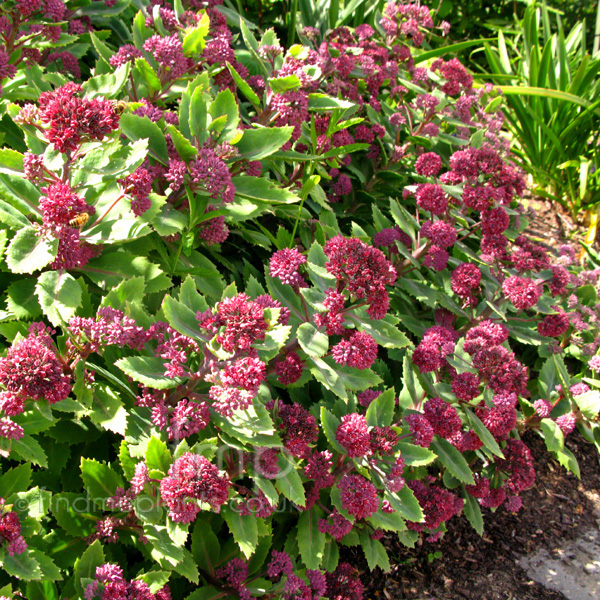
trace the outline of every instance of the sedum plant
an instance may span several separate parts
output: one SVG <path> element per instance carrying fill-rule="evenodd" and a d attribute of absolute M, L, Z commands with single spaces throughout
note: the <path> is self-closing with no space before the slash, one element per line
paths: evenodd
<path fill-rule="evenodd" d="M 116 47 L 101 26 L 80 34 L 94 57 L 88 79 L 16 62 L 3 83 L 12 93 L 1 101 L 14 143 L 0 150 L 0 209 L 3 293 L 0 409 L 1 595 L 5 598 L 186 598 L 299 598 L 360 599 L 363 590 L 357 571 L 344 560 L 344 547 L 361 546 L 370 568 L 391 566 L 382 538 L 393 533 L 406 545 L 442 537 L 451 518 L 463 513 L 481 534 L 484 514 L 500 509 L 516 512 L 536 477 L 531 453 L 520 436 L 529 429 L 538 433 L 561 464 L 578 474 L 577 461 L 563 441 L 576 427 L 599 448 L 598 269 L 576 266 L 571 246 L 552 256 L 524 236 L 528 215 L 518 201 L 526 186 L 503 137 L 498 93 L 490 86 L 474 90 L 471 74 L 455 59 L 422 57 L 420 47 L 435 24 L 426 6 L 388 3 L 375 26 L 302 31 L 303 42 L 284 49 L 271 29 L 261 34 L 219 4 L 194 1 L 172 3 L 94 3 L 81 6 L 111 11 L 111 27 L 129 42 Z M 36 98 L 19 93 L 19 77 L 35 81 Z M 33 3 L 6 4 L 17 23 Z M 78 13 L 76 3 L 68 3 L 61 29 Z M 45 17 L 50 2 L 34 5 Z"/>

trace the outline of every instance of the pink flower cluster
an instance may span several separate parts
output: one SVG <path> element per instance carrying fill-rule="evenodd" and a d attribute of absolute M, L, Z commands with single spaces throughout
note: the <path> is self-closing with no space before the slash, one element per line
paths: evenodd
<path fill-rule="evenodd" d="M 27 545 L 21 533 L 21 525 L 18 514 L 12 510 L 6 510 L 4 498 L 0 498 L 0 544 L 7 542 L 6 550 L 10 556 L 21 554 L 27 549 Z"/>
<path fill-rule="evenodd" d="M 201 509 L 196 500 L 208 505 L 217 512 L 227 500 L 229 495 L 230 481 L 227 475 L 221 475 L 216 466 L 212 464 L 204 457 L 190 452 L 185 452 L 171 465 L 167 476 L 160 482 L 160 496 L 169 509 L 169 516 L 174 522 L 188 523 L 194 520 Z"/>
<path fill-rule="evenodd" d="M 95 580 L 87 585 L 84 591 L 84 600 L 127 600 L 134 597 L 138 600 L 171 600 L 171 594 L 168 586 L 164 586 L 154 594 L 150 592 L 150 587 L 144 581 L 137 579 L 128 581 L 124 576 L 123 570 L 117 564 L 106 563 L 96 568 L 95 575 Z"/>
<path fill-rule="evenodd" d="M 364 299 L 369 304 L 368 313 L 372 319 L 382 319 L 389 309 L 389 300 L 388 293 L 385 287 L 394 283 L 396 279 L 396 272 L 394 268 L 382 252 L 355 238 L 345 238 L 337 235 L 325 244 L 324 250 L 328 260 L 325 266 L 328 272 L 335 276 L 338 281 L 338 291 L 346 290 L 357 299 Z"/>

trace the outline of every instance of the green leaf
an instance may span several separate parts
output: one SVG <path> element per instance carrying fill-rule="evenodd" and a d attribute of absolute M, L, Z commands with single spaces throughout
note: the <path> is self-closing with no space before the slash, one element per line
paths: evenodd
<path fill-rule="evenodd" d="M 220 91 L 209 107 L 209 113 L 212 117 L 213 123 L 218 119 L 224 117 L 223 125 L 216 128 L 220 134 L 222 138 L 226 140 L 230 139 L 238 126 L 240 121 L 239 114 L 239 108 L 234 95 L 228 88 Z"/>
<path fill-rule="evenodd" d="M 171 389 L 176 387 L 184 381 L 180 378 L 170 378 L 165 375 L 166 367 L 163 359 L 157 357 L 137 356 L 131 356 L 119 359 L 115 364 L 121 370 L 135 381 L 139 382 L 148 387 L 156 389 Z"/>
<path fill-rule="evenodd" d="M 336 371 L 340 381 L 346 390 L 359 391 L 374 387 L 382 383 L 382 379 L 371 369 L 362 369 L 346 366 L 341 366 L 334 362 L 331 356 L 327 356 L 324 360 L 329 364 L 332 369 Z"/>
<path fill-rule="evenodd" d="M 567 447 L 562 450 L 555 452 L 555 456 L 560 464 L 575 475 L 579 479 L 581 479 L 580 471 L 579 467 L 578 462 L 575 456 Z"/>
<path fill-rule="evenodd" d="M 245 516 L 231 509 L 229 505 L 226 504 L 222 507 L 221 514 L 226 522 L 235 541 L 246 558 L 249 559 L 254 552 L 258 544 L 258 534 L 257 519 L 253 516 Z"/>
<path fill-rule="evenodd" d="M 195 340 L 203 340 L 196 317 L 196 313 L 183 303 L 176 300 L 173 297 L 166 295 L 163 302 L 162 308 L 169 325 L 179 332 Z"/>
<path fill-rule="evenodd" d="M 19 499 L 15 501 L 17 511 L 22 519 L 27 517 L 38 520 L 45 516 L 48 511 L 52 494 L 48 491 L 40 488 L 37 486 L 25 492 L 18 492 L 15 496 Z"/>
<path fill-rule="evenodd" d="M 241 76 L 230 63 L 226 63 L 229 71 L 239 91 L 250 101 L 253 106 L 257 107 L 260 103 L 260 99 L 250 86 Z"/>
<path fill-rule="evenodd" d="M 46 454 L 39 442 L 33 437 L 29 435 L 25 435 L 22 439 L 12 441 L 12 451 L 24 460 L 29 461 L 44 468 L 48 468 L 48 462 Z"/>
<path fill-rule="evenodd" d="M 408 520 L 416 522 L 422 522 L 424 519 L 424 515 L 419 503 L 411 489 L 406 485 L 398 492 L 392 493 L 388 491 L 384 496 L 389 501 L 392 508 L 402 516 Z"/>
<path fill-rule="evenodd" d="M 436 458 L 436 454 L 430 450 L 426 448 L 408 443 L 404 442 L 400 442 L 397 446 L 406 465 L 416 467 L 421 466 L 425 466 L 432 463 Z"/>
<path fill-rule="evenodd" d="M 191 595 L 186 596 L 185 600 L 217 600 L 223 598 L 223 592 L 212 587 L 203 586 L 203 587 L 197 589 L 190 594 Z"/>
<path fill-rule="evenodd" d="M 234 145 L 240 153 L 240 158 L 244 158 L 250 160 L 261 160 L 270 156 L 284 145 L 290 138 L 293 131 L 293 127 L 261 127 L 263 128 L 246 129 L 241 139 Z"/>
<path fill-rule="evenodd" d="M 198 151 L 180 132 L 174 125 L 170 124 L 166 126 L 166 130 L 170 135 L 176 150 L 183 160 L 187 162 L 195 159 L 198 155 Z"/>
<path fill-rule="evenodd" d="M 290 91 L 297 90 L 302 84 L 300 79 L 296 74 L 293 74 L 282 77 L 275 78 L 271 77 L 267 79 L 270 87 L 274 94 L 281 94 L 285 92 Z"/>
<path fill-rule="evenodd" d="M 80 466 L 82 479 L 92 501 L 98 501 L 113 496 L 118 487 L 123 487 L 123 481 L 120 475 L 109 466 L 93 459 L 89 459 L 82 457 Z"/>
<path fill-rule="evenodd" d="M 556 422 L 548 418 L 543 418 L 540 423 L 540 427 L 548 450 L 558 452 L 564 449 L 564 434 Z"/>
<path fill-rule="evenodd" d="M 10 575 L 22 580 L 28 581 L 41 579 L 43 575 L 40 565 L 34 556 L 31 549 L 27 548 L 23 553 L 10 556 L 7 552 L 2 562 L 3 569 Z"/>
<path fill-rule="evenodd" d="M 436 452 L 440 461 L 444 467 L 446 467 L 451 474 L 462 482 L 474 485 L 475 483 L 472 472 L 466 460 L 459 450 L 449 442 L 443 438 L 436 436 L 431 445 L 432 449 Z"/>
<path fill-rule="evenodd" d="M 0 222 L 10 228 L 10 229 L 19 230 L 24 227 L 30 227 L 30 220 L 21 212 L 8 203 L 0 199 Z"/>
<path fill-rule="evenodd" d="M 311 357 L 318 358 L 326 354 L 329 347 L 329 339 L 327 335 L 321 332 L 311 323 L 306 322 L 299 326 L 297 332 L 297 339 L 302 349 Z"/>
<path fill-rule="evenodd" d="M 96 531 L 95 524 L 98 519 L 101 518 L 101 504 L 95 505 L 90 498 L 82 494 L 76 493 L 65 492 L 54 495 L 51 500 L 50 508 L 52 515 L 63 530 L 70 535 L 77 538 L 91 535 Z"/>
<path fill-rule="evenodd" d="M 92 410 L 88 412 L 92 421 L 104 429 L 108 430 L 123 436 L 127 427 L 127 418 L 128 414 L 119 395 L 110 386 L 96 384 L 94 387 L 94 396 Z"/>
<path fill-rule="evenodd" d="M 12 239 L 6 251 L 6 262 L 10 270 L 14 273 L 31 273 L 44 267 L 50 263 L 57 255 L 59 239 L 55 238 L 48 238 L 41 236 L 37 230 L 29 226 L 21 227 Z"/>
<path fill-rule="evenodd" d="M 157 470 L 167 474 L 172 461 L 171 454 L 165 442 L 154 436 L 150 440 L 146 452 L 145 459 L 149 470 Z"/>
<path fill-rule="evenodd" d="M 260 402 L 256 402 L 245 410 L 237 410 L 233 411 L 233 415 L 229 417 L 224 417 L 215 411 L 211 409 L 211 422 L 227 434 L 243 443 L 258 446 L 269 446 L 277 447 L 282 445 L 281 440 L 275 429 L 270 414 Z"/>
<path fill-rule="evenodd" d="M 218 538 L 211 528 L 204 522 L 200 519 L 197 519 L 191 537 L 191 549 L 193 557 L 200 568 L 214 576 L 215 566 L 219 562 L 220 546 Z"/>
<path fill-rule="evenodd" d="M 30 487 L 32 476 L 32 469 L 30 464 L 25 463 L 4 472 L 0 477 L 0 496 L 6 500 L 8 500 L 13 493 L 25 491 Z"/>
<path fill-rule="evenodd" d="M 321 406 L 320 416 L 321 420 L 321 426 L 329 443 L 335 450 L 341 454 L 346 454 L 345 448 L 337 441 L 336 432 L 341 423 L 342 422 L 324 406 Z"/>
<path fill-rule="evenodd" d="M 306 500 L 305 491 L 300 476 L 297 471 L 297 467 L 287 455 L 283 453 L 279 455 L 279 473 L 275 482 L 275 486 L 279 492 L 295 504 L 302 507 L 306 506 Z"/>
<path fill-rule="evenodd" d="M 484 524 L 481 509 L 476 499 L 465 490 L 463 493 L 463 497 L 465 501 L 463 510 L 466 517 L 469 522 L 478 534 L 482 537 L 484 529 Z"/>
<path fill-rule="evenodd" d="M 165 568 L 177 566 L 183 560 L 184 556 L 183 548 L 176 545 L 170 537 L 166 527 L 162 525 L 144 524 L 144 534 L 148 538 L 150 551 L 152 558 L 162 565 L 165 565 Z"/>
<path fill-rule="evenodd" d="M 32 212 L 39 212 L 38 203 L 41 193 L 31 182 L 25 179 L 21 174 L 5 173 L 0 173 L 0 198 L 25 214 Z"/>
<path fill-rule="evenodd" d="M 10 148 L 0 148 L 0 172 L 4 172 L 10 174 L 15 172 L 22 173 L 23 171 L 23 154 Z"/>
<path fill-rule="evenodd" d="M 319 569 L 324 555 L 326 538 L 325 534 L 320 532 L 318 528 L 318 521 L 321 514 L 317 508 L 303 511 L 298 519 L 297 536 L 298 546 L 302 560 L 308 569 Z"/>
<path fill-rule="evenodd" d="M 340 109 L 344 110 L 354 108 L 356 104 L 349 101 L 336 98 L 320 93 L 311 93 L 309 96 L 309 110 L 320 111 L 329 111 L 335 109 Z"/>
<path fill-rule="evenodd" d="M 364 529 L 360 534 L 361 546 L 368 564 L 370 570 L 380 567 L 384 572 L 388 573 L 391 569 L 386 549 L 379 540 L 372 539 L 368 529 Z"/>
<path fill-rule="evenodd" d="M 573 400 L 581 412 L 587 419 L 594 420 L 600 411 L 600 393 L 596 390 L 592 390 L 581 395 L 573 396 Z"/>
<path fill-rule="evenodd" d="M 463 409 L 473 429 L 483 443 L 485 447 L 491 451 L 492 453 L 500 458 L 504 458 L 504 455 L 498 444 L 490 432 L 480 419 L 470 409 L 463 405 Z"/>
<path fill-rule="evenodd" d="M 34 319 L 42 314 L 35 292 L 35 280 L 31 278 L 23 278 L 13 282 L 6 290 L 6 303 L 8 311 L 12 313 L 17 319 L 24 320 Z"/>
<path fill-rule="evenodd" d="M 74 577 L 75 586 L 80 597 L 83 598 L 85 586 L 81 580 L 88 579 L 95 579 L 96 568 L 106 563 L 105 556 L 100 541 L 96 540 L 86 549 L 81 557 L 75 562 Z"/>
<path fill-rule="evenodd" d="M 367 410 L 366 415 L 367 423 L 372 426 L 384 427 L 392 424 L 396 405 L 395 390 L 391 388 L 382 393 L 372 401 Z"/>
<path fill-rule="evenodd" d="M 404 333 L 399 330 L 396 326 L 399 320 L 395 317 L 391 315 L 386 315 L 383 319 L 377 320 L 372 320 L 366 312 L 366 308 L 362 307 L 348 314 L 348 319 L 359 329 L 371 335 L 378 344 L 386 348 L 403 348 L 411 345 L 411 343 Z"/>
<path fill-rule="evenodd" d="M 397 512 L 387 513 L 380 509 L 374 514 L 366 520 L 373 525 L 373 527 L 389 531 L 397 532 L 406 530 L 407 528 L 405 521 Z"/>
<path fill-rule="evenodd" d="M 279 204 L 285 204 L 296 203 L 300 201 L 300 197 L 288 189 L 278 187 L 268 180 L 263 178 L 244 175 L 232 177 L 233 183 L 236 189 L 236 195 L 258 201 Z"/>
<path fill-rule="evenodd" d="M 169 161 L 166 142 L 164 134 L 156 123 L 152 122 L 147 116 L 142 117 L 133 114 L 125 113 L 120 117 L 120 126 L 124 134 L 132 141 L 136 141 L 140 139 L 148 139 L 149 149 L 150 154 L 156 159 L 166 165 Z"/>
<path fill-rule="evenodd" d="M 41 307 L 44 313 L 55 327 L 67 322 L 75 315 L 76 311 L 82 304 L 82 289 L 73 276 L 66 272 L 62 271 L 48 271 L 41 274 L 38 279 L 36 286 L 36 293 Z"/>
<path fill-rule="evenodd" d="M 197 26 L 186 32 L 183 39 L 183 52 L 184 56 L 191 56 L 202 52 L 206 44 L 205 39 L 208 33 L 210 24 L 210 19 L 208 13 L 204 13 Z"/>
<path fill-rule="evenodd" d="M 154 594 L 160 590 L 168 583 L 171 573 L 167 571 L 150 571 L 135 578 L 144 582 L 148 585 L 152 594 Z"/>

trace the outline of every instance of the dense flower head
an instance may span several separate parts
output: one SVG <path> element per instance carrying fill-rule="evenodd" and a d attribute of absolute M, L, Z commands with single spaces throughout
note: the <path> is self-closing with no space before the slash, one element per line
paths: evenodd
<path fill-rule="evenodd" d="M 450 224 L 444 221 L 440 220 L 435 222 L 427 221 L 421 226 L 421 234 L 431 240 L 433 244 L 443 249 L 449 248 L 451 246 L 456 242 L 457 236 L 456 229 Z"/>
<path fill-rule="evenodd" d="M 521 440 L 512 438 L 506 441 L 506 445 L 503 449 L 504 459 L 498 462 L 498 468 L 508 473 L 509 477 L 504 482 L 504 486 L 509 493 L 516 495 L 532 487 L 535 481 L 535 471 L 533 458 L 529 449 Z"/>
<path fill-rule="evenodd" d="M 544 336 L 553 337 L 559 337 L 569 329 L 570 323 L 568 315 L 562 311 L 558 313 L 550 315 L 546 315 L 542 321 L 538 322 L 537 327 L 539 333 Z"/>
<path fill-rule="evenodd" d="M 503 292 L 509 301 L 518 309 L 525 310 L 533 307 L 537 302 L 542 292 L 539 286 L 532 280 L 528 278 L 517 276 L 511 276 L 506 279 L 502 285 Z"/>
<path fill-rule="evenodd" d="M 208 406 L 205 401 L 198 402 L 185 398 L 178 402 L 170 416 L 170 423 L 167 432 L 170 440 L 179 440 L 190 436 L 202 430 L 208 425 L 210 416 Z"/>
<path fill-rule="evenodd" d="M 437 396 L 428 400 L 424 405 L 424 414 L 433 429 L 435 434 L 445 438 L 451 437 L 459 431 L 463 425 L 459 415 L 454 407 Z"/>
<path fill-rule="evenodd" d="M 574 430 L 577 423 L 577 417 L 575 413 L 570 412 L 556 418 L 556 423 L 563 433 L 566 436 Z"/>
<path fill-rule="evenodd" d="M 434 184 L 418 184 L 416 195 L 416 199 L 418 206 L 422 208 L 423 210 L 431 212 L 433 215 L 440 216 L 444 215 L 448 207 L 448 199 L 445 192 L 440 185 Z"/>
<path fill-rule="evenodd" d="M 135 62 L 136 59 L 142 57 L 142 52 L 134 46 L 130 44 L 125 44 L 118 49 L 117 53 L 110 57 L 110 63 L 112 67 L 118 68 L 122 66 L 128 62 Z"/>
<path fill-rule="evenodd" d="M 52 339 L 46 334 L 37 335 L 32 333 L 26 338 L 16 341 L 8 350 L 5 358 L 0 358 L 0 382 L 7 391 L 23 399 L 40 400 L 44 399 L 52 404 L 65 399 L 70 393 L 72 386 L 70 378 L 64 374 L 63 367 L 52 348 Z"/>
<path fill-rule="evenodd" d="M 331 354 L 335 362 L 341 365 L 345 365 L 360 369 L 367 369 L 373 364 L 377 357 L 378 345 L 372 336 L 366 332 L 358 331 L 351 334 L 348 339 L 343 339 L 331 349 Z"/>
<path fill-rule="evenodd" d="M 0 498 L 0 544 L 4 545 L 4 542 L 8 542 L 6 549 L 10 556 L 23 553 L 27 549 L 27 545 L 21 533 L 21 525 L 18 514 L 12 510 L 6 511 L 4 506 L 5 502 L 4 499 Z"/>
<path fill-rule="evenodd" d="M 510 221 L 510 218 L 503 207 L 497 207 L 482 213 L 481 226 L 482 232 L 489 235 L 502 233 L 508 229 Z"/>
<path fill-rule="evenodd" d="M 346 450 L 349 457 L 356 458 L 366 455 L 369 451 L 370 436 L 366 419 L 364 416 L 356 413 L 351 413 L 343 416 L 336 432 L 336 439 Z"/>
<path fill-rule="evenodd" d="M 43 189 L 44 194 L 39 201 L 39 205 L 42 212 L 43 222 L 47 227 L 68 226 L 69 222 L 80 213 L 94 213 L 94 208 L 88 204 L 85 200 L 74 192 L 69 185 L 61 182 L 56 182 Z"/>
<path fill-rule="evenodd" d="M 415 164 L 415 169 L 418 174 L 427 177 L 436 176 L 442 168 L 442 162 L 440 156 L 434 152 L 428 152 L 421 155 L 417 160 Z"/>
<path fill-rule="evenodd" d="M 473 83 L 473 77 L 467 72 L 466 68 L 462 65 L 458 59 L 455 58 L 448 61 L 441 59 L 436 60 L 431 66 L 432 70 L 439 70 L 442 75 L 447 81 L 442 85 L 441 90 L 448 95 L 453 96 L 460 94 L 463 90 L 467 91 L 471 90 Z"/>
<path fill-rule="evenodd" d="M 233 184 L 229 168 L 222 158 L 220 158 L 212 148 L 204 148 L 199 151 L 196 159 L 190 163 L 189 167 L 191 184 L 202 185 L 209 193 L 212 199 L 220 199 L 225 203 L 229 203 L 233 201 L 235 194 L 235 187 Z"/>
<path fill-rule="evenodd" d="M 483 349 L 501 344 L 508 340 L 509 334 L 508 328 L 503 323 L 495 323 L 490 320 L 485 320 L 468 331 L 465 337 L 465 342 L 464 347 L 465 351 L 472 355 Z"/>
<path fill-rule="evenodd" d="M 414 412 L 416 413 L 411 413 L 405 416 L 405 419 L 409 427 L 410 434 L 412 435 L 413 443 L 425 448 L 429 447 L 434 438 L 434 429 L 427 419 L 423 414 Z"/>
<path fill-rule="evenodd" d="M 476 301 L 475 296 L 480 292 L 481 273 L 480 269 L 473 263 L 462 263 L 451 273 L 451 285 L 452 291 L 465 301 L 466 305 L 473 305 Z"/>
<path fill-rule="evenodd" d="M 191 60 L 183 55 L 183 46 L 177 34 L 171 36 L 163 37 L 156 34 L 145 41 L 143 46 L 144 50 L 151 52 L 154 58 L 159 64 L 160 69 L 163 75 L 167 79 L 176 79 L 182 76 L 193 64 Z"/>
<path fill-rule="evenodd" d="M 475 374 L 468 372 L 457 374 L 452 381 L 452 390 L 459 400 L 464 402 L 468 402 L 478 396 L 480 392 L 479 388 L 480 382 L 479 378 Z"/>
<path fill-rule="evenodd" d="M 342 506 L 346 510 L 353 516 L 359 519 L 371 516 L 379 509 L 379 500 L 375 486 L 361 475 L 352 474 L 350 475 L 345 475 L 338 484 Z"/>
<path fill-rule="evenodd" d="M 84 600 L 127 600 L 135 598 L 137 600 L 171 600 L 170 590 L 168 586 L 164 586 L 154 594 L 150 590 L 149 585 L 143 581 L 139 580 L 134 580 L 128 581 L 124 576 L 123 570 L 117 564 L 106 563 L 96 568 L 95 575 L 95 579 L 84 588 Z"/>
<path fill-rule="evenodd" d="M 425 527 L 431 530 L 435 529 L 453 516 L 460 514 L 464 502 L 449 491 L 434 485 L 428 485 L 420 480 L 413 480 L 406 483 L 414 493 L 423 511 L 425 519 L 423 523 L 407 522 L 409 528 L 416 531 L 423 531 Z"/>
<path fill-rule="evenodd" d="M 197 514 L 201 509 L 194 500 L 200 500 L 204 503 L 208 504 L 217 512 L 228 499 L 230 483 L 229 478 L 225 475 L 221 475 L 217 467 L 209 462 L 205 457 L 185 451 L 170 467 L 167 477 L 162 480 L 160 486 L 161 497 L 169 509 L 169 516 L 173 521 L 186 523 L 194 520 Z"/>
<path fill-rule="evenodd" d="M 81 143 L 92 140 L 101 140 L 118 127 L 119 116 L 112 103 L 104 99 L 90 98 L 78 96 L 82 89 L 80 85 L 72 83 L 68 83 L 54 91 L 42 93 L 39 99 L 39 113 L 42 122 L 51 125 L 45 133 L 48 140 L 58 152 L 73 152 Z"/>
<path fill-rule="evenodd" d="M 131 209 L 135 216 L 139 216 L 149 209 L 151 205 L 149 194 L 151 193 L 153 180 L 152 174 L 145 168 L 139 167 L 132 173 L 124 178 L 119 180 L 124 189 L 131 197 Z"/>
<path fill-rule="evenodd" d="M 327 288 L 326 295 L 322 305 L 328 310 L 322 313 L 315 313 L 314 318 L 316 325 L 320 327 L 326 327 L 327 335 L 343 335 L 345 332 L 344 322 L 345 318 L 343 311 L 345 305 L 346 299 L 344 295 L 332 288 Z"/>
<path fill-rule="evenodd" d="M 247 351 L 254 342 L 264 340 L 268 326 L 264 316 L 264 309 L 257 303 L 253 301 L 245 294 L 241 293 L 231 298 L 226 298 L 219 303 L 217 309 L 219 319 L 225 326 L 225 331 L 217 336 L 217 340 L 227 352 L 232 352 L 236 350 Z"/>
<path fill-rule="evenodd" d="M 479 377 L 486 381 L 492 390 L 497 393 L 508 393 L 513 392 L 527 396 L 528 392 L 526 386 L 528 379 L 528 369 L 524 366 L 516 359 L 514 354 L 502 346 L 494 346 L 478 351 L 473 358 L 473 365 L 479 372 Z"/>
<path fill-rule="evenodd" d="M 296 289 L 302 287 L 305 282 L 302 276 L 299 272 L 299 267 L 307 261 L 306 257 L 301 254 L 296 248 L 285 248 L 274 253 L 270 260 L 270 275 L 277 278 L 283 283 L 291 286 Z"/>
<path fill-rule="evenodd" d="M 493 436 L 498 440 L 506 439 L 509 433 L 516 427 L 517 421 L 517 415 L 514 407 L 506 406 L 499 406 L 487 407 L 483 405 L 476 410 L 478 416 Z"/>
<path fill-rule="evenodd" d="M 438 326 L 433 326 L 426 331 L 422 339 L 413 352 L 412 359 L 421 372 L 427 372 L 436 371 L 447 365 L 445 357 L 453 352 L 455 347 L 456 332 L 449 328 Z"/>
<path fill-rule="evenodd" d="M 282 432 L 282 438 L 285 446 L 294 456 L 302 456 L 308 449 L 309 444 L 314 443 L 318 437 L 318 430 L 316 419 L 307 410 L 297 403 L 291 405 L 281 404 L 279 408 L 279 416 L 281 420 L 280 429 Z"/>
<path fill-rule="evenodd" d="M 389 307 L 389 298 L 385 286 L 394 284 L 397 275 L 394 268 L 381 251 L 370 246 L 358 239 L 336 236 L 328 241 L 324 248 L 328 260 L 325 266 L 328 272 L 335 276 L 338 282 L 342 282 L 347 290 L 357 298 L 365 298 L 369 305 L 368 312 L 372 319 L 382 319 Z"/>
<path fill-rule="evenodd" d="M 290 351 L 282 358 L 276 362 L 274 368 L 278 381 L 284 385 L 290 385 L 296 382 L 301 377 L 304 370 L 305 365 L 296 352 Z"/>
<path fill-rule="evenodd" d="M 318 524 L 318 528 L 321 533 L 326 533 L 332 536 L 335 540 L 339 541 L 349 533 L 353 527 L 353 523 L 348 520 L 335 510 L 325 519 L 319 519 Z"/>
<path fill-rule="evenodd" d="M 137 325 L 136 321 L 119 310 L 106 306 L 99 308 L 95 318 L 73 317 L 69 322 L 69 332 L 82 343 L 89 344 L 90 350 L 97 352 L 101 347 L 111 345 L 141 349 L 150 336 L 143 327 Z"/>
<path fill-rule="evenodd" d="M 348 563 L 342 562 L 337 567 L 333 573 L 326 573 L 327 586 L 325 595 L 332 600 L 363 600 L 364 587 L 360 580 L 358 570 Z"/>

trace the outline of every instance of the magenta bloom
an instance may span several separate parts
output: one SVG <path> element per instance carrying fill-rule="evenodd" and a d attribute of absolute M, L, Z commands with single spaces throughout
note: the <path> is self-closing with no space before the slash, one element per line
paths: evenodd
<path fill-rule="evenodd" d="M 434 431 L 432 426 L 424 415 L 420 413 L 411 413 L 405 416 L 405 419 L 409 427 L 409 431 L 413 437 L 413 443 L 427 449 L 433 440 L 434 435 Z"/>
<path fill-rule="evenodd" d="M 420 184 L 417 189 L 416 196 L 417 204 L 423 209 L 430 212 L 435 215 L 442 216 L 446 211 L 448 207 L 448 199 L 443 189 L 438 184 Z"/>
<path fill-rule="evenodd" d="M 43 123 L 48 123 L 50 127 L 46 134 L 47 138 L 59 152 L 72 152 L 83 142 L 93 140 L 101 140 L 118 127 L 119 116 L 111 102 L 104 99 L 79 98 L 76 94 L 81 93 L 82 87 L 74 83 L 68 83 L 54 91 L 42 93 L 39 100 L 40 116 Z"/>
<path fill-rule="evenodd" d="M 292 351 L 286 354 L 282 359 L 275 363 L 274 370 L 280 383 L 284 385 L 290 385 L 296 382 L 301 376 L 304 369 L 304 363 L 296 353 Z"/>
<path fill-rule="evenodd" d="M 279 408 L 279 416 L 281 420 L 280 428 L 285 447 L 295 456 L 302 456 L 308 449 L 309 445 L 315 442 L 318 437 L 318 428 L 315 418 L 304 408 L 296 403 L 291 405 L 281 404 Z"/>
<path fill-rule="evenodd" d="M 554 337 L 558 337 L 564 333 L 569 328 L 570 324 L 568 316 L 563 312 L 559 312 L 558 314 L 548 315 L 540 322 L 537 325 L 538 332 L 543 336 Z"/>
<path fill-rule="evenodd" d="M 285 248 L 274 253 L 270 261 L 270 275 L 277 278 L 283 283 L 291 286 L 296 289 L 300 288 L 305 282 L 302 276 L 299 272 L 299 267 L 307 261 L 306 257 L 301 254 L 296 248 Z"/>
<path fill-rule="evenodd" d="M 218 468 L 204 457 L 187 451 L 179 457 L 169 468 L 168 476 L 161 481 L 160 488 L 161 497 L 169 509 L 169 516 L 173 521 L 186 523 L 194 520 L 197 514 L 201 510 L 194 500 L 200 500 L 204 503 L 209 504 L 216 512 L 220 511 L 220 506 L 227 501 L 231 484 L 227 475 L 220 475 Z"/>
<path fill-rule="evenodd" d="M 533 307 L 537 302 L 541 294 L 541 289 L 533 280 L 523 277 L 513 276 L 506 279 L 502 286 L 502 290 L 510 302 L 518 309 L 525 310 Z"/>
<path fill-rule="evenodd" d="M 10 347 L 5 358 L 0 358 L 0 383 L 4 385 L 7 391 L 23 399 L 41 400 L 45 399 L 51 404 L 61 401 L 69 395 L 72 385 L 69 377 L 65 376 L 61 365 L 51 347 L 52 339 L 46 334 L 38 335 L 31 334 L 26 338 L 18 341 Z"/>
<path fill-rule="evenodd" d="M 363 477 L 355 473 L 350 475 L 345 475 L 338 484 L 342 506 L 346 510 L 352 515 L 358 519 L 368 517 L 374 514 L 379 509 L 379 500 L 375 486 Z"/>
<path fill-rule="evenodd" d="M 268 324 L 264 316 L 264 310 L 258 303 L 253 301 L 245 294 L 239 294 L 234 297 L 222 300 L 218 305 L 218 317 L 225 326 L 224 334 L 217 336 L 217 340 L 227 352 L 238 350 L 245 351 L 249 349 L 254 342 L 264 340 Z"/>
<path fill-rule="evenodd" d="M 440 398 L 435 397 L 428 400 L 424 405 L 424 414 L 433 429 L 435 434 L 445 438 L 451 437 L 459 431 L 462 426 L 462 422 L 455 408 Z"/>
<path fill-rule="evenodd" d="M 441 169 L 442 163 L 440 156 L 434 152 L 428 152 L 421 155 L 417 160 L 415 164 L 415 169 L 418 174 L 427 177 L 429 177 L 437 175 Z"/>
<path fill-rule="evenodd" d="M 365 456 L 369 451 L 370 437 L 366 418 L 362 415 L 356 413 L 352 413 L 343 416 L 341 422 L 336 432 L 336 439 L 346 450 L 349 457 L 354 458 Z"/>
<path fill-rule="evenodd" d="M 389 298 L 385 286 L 394 284 L 397 276 L 395 269 L 382 252 L 366 244 L 359 239 L 336 236 L 328 241 L 323 249 L 329 260 L 325 266 L 328 272 L 335 276 L 337 280 L 345 282 L 347 291 L 358 299 L 365 298 L 369 305 L 368 312 L 372 319 L 379 319 L 384 317 L 389 307 Z"/>
<path fill-rule="evenodd" d="M 452 272 L 451 279 L 451 285 L 452 291 L 465 301 L 466 304 L 470 305 L 475 303 L 475 295 L 479 292 L 479 288 L 481 280 L 481 272 L 477 266 L 471 263 L 462 263 Z"/>
<path fill-rule="evenodd" d="M 331 352 L 334 360 L 339 364 L 362 369 L 367 369 L 373 364 L 377 357 L 378 345 L 372 336 L 365 332 L 359 331 L 352 334 L 349 339 L 341 341 L 333 347 Z"/>

